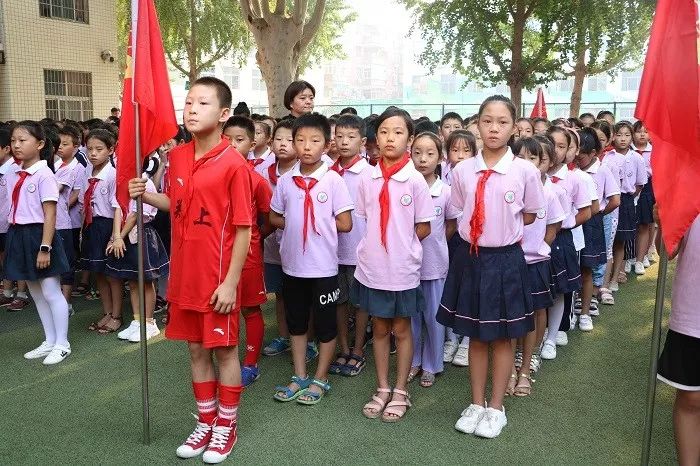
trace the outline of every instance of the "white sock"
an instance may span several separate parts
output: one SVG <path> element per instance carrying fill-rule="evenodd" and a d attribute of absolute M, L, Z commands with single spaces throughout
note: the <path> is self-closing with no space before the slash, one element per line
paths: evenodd
<path fill-rule="evenodd" d="M 456 344 L 458 341 L 458 337 L 453 331 L 451 328 L 446 328 L 447 334 L 447 339 L 452 342 Z"/>
<path fill-rule="evenodd" d="M 52 314 L 55 333 L 56 344 L 64 346 L 68 346 L 68 327 L 69 317 L 68 304 L 62 293 L 59 277 L 50 277 L 40 281 L 41 289 L 44 297 L 48 303 Z"/>
<path fill-rule="evenodd" d="M 561 294 L 554 297 L 554 304 L 549 308 L 548 317 L 548 331 L 545 339 L 555 343 L 556 339 L 556 336 L 564 314 L 564 295 Z"/>
<path fill-rule="evenodd" d="M 56 342 L 56 334 L 51 309 L 45 299 L 39 282 L 33 282 L 27 282 L 29 290 L 32 296 L 40 318 L 45 335 L 45 341 L 49 344 L 54 345 Z"/>

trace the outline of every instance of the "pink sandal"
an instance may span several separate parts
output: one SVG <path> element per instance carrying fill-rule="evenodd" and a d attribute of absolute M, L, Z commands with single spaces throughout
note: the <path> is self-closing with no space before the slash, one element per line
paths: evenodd
<path fill-rule="evenodd" d="M 405 399 L 401 401 L 390 401 L 382 414 L 382 422 L 393 423 L 397 422 L 403 418 L 409 408 L 412 406 L 410 400 L 409 394 L 405 391 L 398 389 L 394 389 L 393 394 L 403 395 Z M 396 408 L 404 408 L 402 410 Z"/>
<path fill-rule="evenodd" d="M 384 400 L 375 394 L 373 394 L 371 401 L 364 405 L 363 410 L 363 415 L 369 419 L 375 419 L 381 416 L 389 400 Z M 375 393 L 391 393 L 391 390 L 386 388 L 377 388 Z"/>

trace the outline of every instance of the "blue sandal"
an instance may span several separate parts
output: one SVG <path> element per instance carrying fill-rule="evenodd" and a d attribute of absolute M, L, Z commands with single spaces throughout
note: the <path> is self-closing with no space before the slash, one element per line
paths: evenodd
<path fill-rule="evenodd" d="M 351 358 L 352 355 L 348 353 L 337 353 L 335 362 L 331 363 L 329 370 L 329 373 L 334 374 L 343 374 L 343 370 L 346 365 Z M 340 363 L 337 361 L 341 359 L 344 360 L 344 363 Z"/>
<path fill-rule="evenodd" d="M 308 388 L 304 389 L 302 393 L 297 400 L 297 403 L 307 405 L 314 405 L 318 403 L 323 397 L 331 388 L 330 384 L 326 381 L 321 381 L 317 379 L 313 379 L 309 386 L 314 385 L 322 389 L 320 393 L 313 392 Z M 301 399 L 301 396 L 307 397 L 311 399 Z"/>
<path fill-rule="evenodd" d="M 366 364 L 366 359 L 363 357 L 355 354 L 351 354 L 347 360 L 348 362 L 341 368 L 340 373 L 341 375 L 351 377 L 356 376 L 360 374 L 364 368 Z M 354 364 L 350 364 L 349 361 L 354 360 L 357 362 Z"/>
<path fill-rule="evenodd" d="M 311 377 L 302 378 L 295 375 L 291 379 L 291 383 L 296 383 L 299 387 L 296 391 L 287 386 L 276 386 L 273 398 L 278 401 L 285 402 L 293 401 L 303 394 L 312 382 Z M 281 391 L 284 395 L 279 395 Z"/>

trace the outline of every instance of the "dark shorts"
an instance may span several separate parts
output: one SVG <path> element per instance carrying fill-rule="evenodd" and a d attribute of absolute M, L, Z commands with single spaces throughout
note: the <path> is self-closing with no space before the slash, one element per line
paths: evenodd
<path fill-rule="evenodd" d="M 313 321 L 315 334 L 319 341 L 323 343 L 332 341 L 337 335 L 337 327 L 336 308 L 340 293 L 337 274 L 331 277 L 309 278 L 294 277 L 283 273 L 282 280 L 282 291 L 284 302 L 286 321 L 291 335 L 302 335 L 307 333 L 312 312 L 314 317 Z"/>
<path fill-rule="evenodd" d="M 412 289 L 397 291 L 382 290 L 368 287 L 356 280 L 352 288 L 350 301 L 357 304 L 358 307 L 367 312 L 370 316 L 389 319 L 398 318 L 410 318 L 420 315 L 425 310 L 426 306 L 423 294 L 420 286 Z"/>

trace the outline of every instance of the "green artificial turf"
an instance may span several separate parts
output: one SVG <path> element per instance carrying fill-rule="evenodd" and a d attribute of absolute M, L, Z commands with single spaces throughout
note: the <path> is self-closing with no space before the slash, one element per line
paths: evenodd
<path fill-rule="evenodd" d="M 355 378 L 331 377 L 332 391 L 315 407 L 273 401 L 273 386 L 287 382 L 291 374 L 289 354 L 261 358 L 262 377 L 245 392 L 240 410 L 239 441 L 228 463 L 263 464 L 552 464 L 639 464 L 646 394 L 656 274 L 655 266 L 645 276 L 622 286 L 615 307 L 602 306 L 592 334 L 571 331 L 569 346 L 560 349 L 557 360 L 543 363 L 530 397 L 506 400 L 508 424 L 499 438 L 490 441 L 459 433 L 452 427 L 470 398 L 468 370 L 449 366 L 433 387 L 425 390 L 415 382 L 410 385 L 413 407 L 398 425 L 364 419 L 361 410 L 376 385 L 371 360 L 363 374 Z M 99 314 L 98 302 L 76 299 L 77 314 L 71 318 L 70 339 L 74 354 L 53 368 L 21 358 L 23 353 L 41 343 L 41 328 L 36 314 L 31 308 L 20 313 L 0 312 L 0 464 L 201 464 L 201 459 L 178 460 L 173 452 L 194 426 L 187 351 L 183 343 L 166 341 L 161 335 L 149 343 L 152 441 L 149 446 L 142 445 L 141 377 L 139 345 L 117 341 L 116 335 L 100 336 L 85 329 Z M 661 383 L 657 395 L 651 464 L 671 464 L 675 461 L 671 417 L 673 391 Z M 266 307 L 267 337 L 275 335 L 270 302 Z"/>

